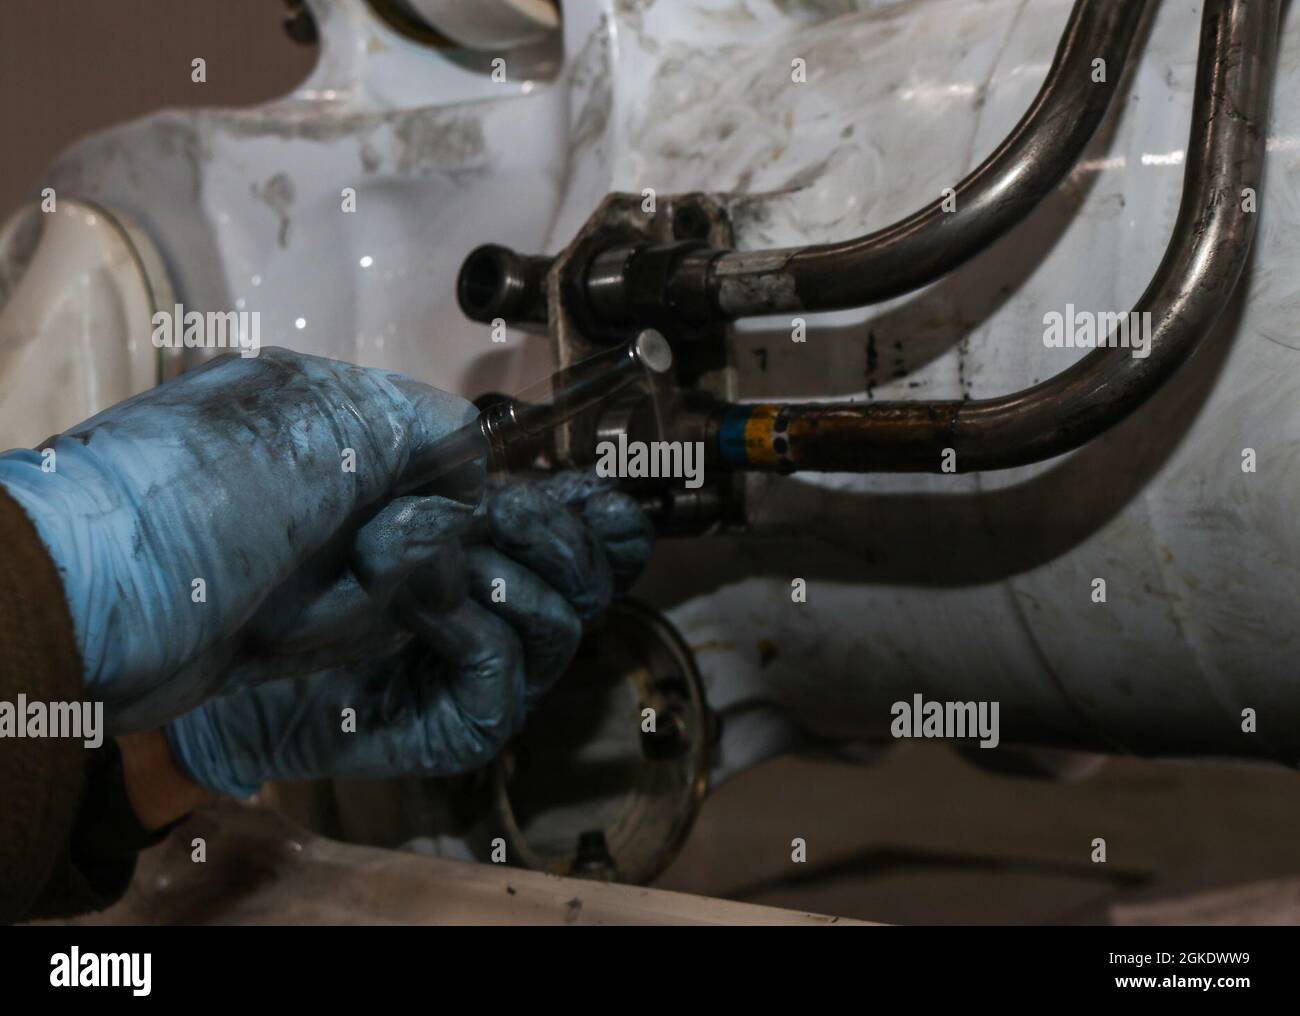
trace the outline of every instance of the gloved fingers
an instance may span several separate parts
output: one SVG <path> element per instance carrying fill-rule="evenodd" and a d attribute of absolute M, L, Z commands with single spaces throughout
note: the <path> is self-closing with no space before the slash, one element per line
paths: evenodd
<path fill-rule="evenodd" d="M 164 687 L 197 656 L 226 652 L 224 643 L 249 628 L 250 617 L 280 603 L 267 598 L 321 556 L 338 550 L 364 513 L 388 503 L 413 460 L 476 415 L 469 402 L 388 372 L 267 348 L 257 357 L 224 356 L 109 409 L 54 440 L 59 467 L 45 474 L 40 456 L 0 457 L 0 476 L 29 510 L 64 580 L 85 677 L 98 695 L 145 696 Z M 162 701 L 199 698 L 210 689 L 194 686 Z M 122 595 L 98 596 L 100 587 L 120 590 Z M 264 624 L 274 634 L 279 618 Z"/>
<path fill-rule="evenodd" d="M 629 587 L 644 568 L 652 551 L 655 535 L 653 526 L 634 498 L 618 489 L 616 481 L 596 474 L 594 470 L 566 470 L 547 478 L 540 484 L 547 494 L 578 512 L 586 523 L 602 540 L 614 574 L 616 588 L 621 591 Z"/>
<path fill-rule="evenodd" d="M 427 605 L 436 609 L 450 609 L 465 597 L 461 545 L 458 537 L 473 517 L 474 507 L 443 497 L 398 497 L 361 528 L 354 539 L 350 557 L 351 568 L 359 584 L 367 593 L 372 610 L 386 610 L 396 590 L 419 568 L 424 574 L 423 598 Z"/>
<path fill-rule="evenodd" d="M 375 619 L 384 615 L 397 588 L 416 569 L 427 565 L 430 575 L 443 579 L 436 591 L 426 588 L 426 596 L 441 606 L 452 607 L 465 595 L 459 535 L 472 516 L 471 508 L 441 497 L 405 497 L 391 502 L 353 535 L 346 565 L 339 567 L 337 554 L 319 556 L 271 595 L 247 633 L 247 646 L 279 654 L 307 654 L 342 640 L 349 640 L 375 626 Z"/>
<path fill-rule="evenodd" d="M 585 523 L 601 540 L 610 563 L 617 589 L 622 590 L 630 586 L 645 567 L 652 552 L 655 536 L 654 527 L 636 500 L 627 494 L 617 490 L 607 490 L 594 493 L 582 503 L 582 518 Z"/>
<path fill-rule="evenodd" d="M 421 711 L 420 724 L 409 732 L 408 739 L 416 739 L 423 772 L 431 775 L 474 771 L 491 761 L 522 726 L 526 713 L 527 680 L 522 643 L 511 626 L 472 600 L 465 601 L 456 611 L 441 615 L 440 639 L 423 638 L 431 650 L 421 671 L 414 672 L 409 689 Z"/>
<path fill-rule="evenodd" d="M 457 772 L 475 768 L 493 757 L 523 724 L 526 711 L 526 677 L 523 646 L 510 624 L 470 598 L 453 611 L 436 611 L 422 605 L 417 595 L 408 595 L 397 603 L 400 619 L 426 649 L 425 671 L 432 660 L 435 680 L 423 686 L 437 708 L 426 711 L 426 743 L 454 746 Z"/>
<path fill-rule="evenodd" d="M 350 569 L 345 569 L 332 580 L 320 580 L 327 583 L 323 589 L 312 583 L 294 581 L 287 584 L 266 602 L 258 619 L 250 626 L 243 648 L 252 653 L 307 654 L 345 639 L 350 640 L 379 613 L 373 609 L 370 595 Z"/>
<path fill-rule="evenodd" d="M 479 733 L 484 744 L 495 743 L 498 749 L 522 724 L 526 710 L 526 674 L 523 649 L 518 635 L 506 621 L 469 598 L 452 611 L 439 611 L 426 606 L 408 589 L 397 601 L 396 608 L 401 621 L 438 664 L 438 675 L 449 700 L 471 729 Z M 490 735 L 494 732 L 500 736 L 496 743 Z"/>
<path fill-rule="evenodd" d="M 266 780 L 346 776 L 389 777 L 410 774 L 441 776 L 472 771 L 491 761 L 518 728 L 523 714 L 523 656 L 517 639 L 507 624 L 469 601 L 444 620 L 445 644 L 455 655 L 442 657 L 414 644 L 396 657 L 304 678 L 276 681 L 213 700 L 166 726 L 174 758 L 196 782 L 216 792 L 248 797 Z"/>
<path fill-rule="evenodd" d="M 196 783 L 216 793 L 245 798 L 256 792 L 265 781 L 276 779 L 309 779 L 364 771 L 367 762 L 380 769 L 387 747 L 360 733 L 373 727 L 374 702 L 382 700 L 385 666 L 396 666 L 397 660 L 376 661 L 353 670 L 341 668 L 308 677 L 276 681 L 209 700 L 203 706 L 168 723 L 164 729 L 173 759 Z"/>
<path fill-rule="evenodd" d="M 572 508 L 579 509 L 586 500 L 598 493 L 617 489 L 617 482 L 611 478 L 598 476 L 594 469 L 586 470 L 563 470 L 541 481 L 541 486 L 551 497 Z"/>
<path fill-rule="evenodd" d="M 437 444 L 444 438 L 477 419 L 478 412 L 472 403 L 399 374 L 389 374 L 388 380 L 406 400 L 410 407 L 412 426 L 408 435 L 409 459 L 403 482 L 410 482 L 429 471 L 439 468 Z M 481 459 L 476 459 L 438 477 L 435 482 L 418 488 L 421 493 L 436 493 L 469 505 L 478 505 L 482 499 L 486 477 L 486 463 Z"/>
<path fill-rule="evenodd" d="M 390 658 L 412 640 L 411 633 L 389 615 L 374 615 L 360 619 L 360 623 L 338 631 L 332 644 L 314 646 L 258 648 L 238 654 L 214 683 L 214 694 L 221 695 L 246 687 L 252 687 L 274 681 L 317 674 L 330 670 Z"/>
<path fill-rule="evenodd" d="M 593 619 L 607 608 L 613 596 L 613 576 L 602 543 L 582 522 L 578 515 L 553 498 L 539 484 L 519 483 L 501 489 L 487 499 L 487 519 L 492 541 L 498 549 L 541 576 L 567 599 L 582 621 Z"/>
<path fill-rule="evenodd" d="M 467 550 L 466 559 L 469 593 L 477 602 L 506 620 L 519 636 L 524 655 L 527 688 L 525 706 L 531 709 L 569 665 L 577 651 L 583 635 L 582 622 L 567 601 L 538 575 L 493 547 L 476 546 Z"/>

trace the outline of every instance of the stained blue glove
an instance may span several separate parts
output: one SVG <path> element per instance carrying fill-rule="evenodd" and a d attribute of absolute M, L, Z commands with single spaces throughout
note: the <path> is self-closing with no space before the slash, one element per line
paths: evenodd
<path fill-rule="evenodd" d="M 574 623 L 551 612 L 521 636 L 504 604 L 484 615 L 466 597 L 480 550 L 464 552 L 457 537 L 469 520 L 482 476 L 473 471 L 441 494 L 388 501 L 415 461 L 425 463 L 435 441 L 474 416 L 470 404 L 399 375 L 274 349 L 255 359 L 225 357 L 103 413 L 51 442 L 53 472 L 38 451 L 0 455 L 0 481 L 31 517 L 61 574 L 91 693 L 104 701 L 110 731 L 155 727 L 219 694 L 258 708 L 264 739 L 239 744 L 239 778 L 219 739 L 233 740 L 229 725 L 201 713 L 168 732 L 179 760 L 213 789 L 248 790 L 247 773 L 289 771 L 296 746 L 276 739 L 310 719 L 310 700 L 274 695 L 291 674 L 338 678 L 338 667 L 361 661 L 383 703 L 371 718 L 386 724 L 416 715 L 423 723 L 423 753 L 387 753 L 374 726 L 348 743 L 350 771 L 435 771 L 492 753 L 523 719 L 518 700 L 538 647 L 572 644 Z M 581 562 L 569 545 L 573 602 L 604 606 L 611 565 L 591 527 L 578 525 L 585 539 L 601 553 Z M 337 760 L 327 753 L 310 757 L 312 774 L 328 774 Z M 624 524 L 645 534 L 645 520 L 623 503 Z M 393 667 L 421 653 L 419 672 Z M 265 699 L 239 698 L 268 681 Z M 502 494 L 501 504 L 542 494 Z"/>
<path fill-rule="evenodd" d="M 393 373 L 270 349 L 258 358 L 224 357 L 107 410 L 52 441 L 53 471 L 43 472 L 41 452 L 20 451 L 0 456 L 0 482 L 27 511 L 62 577 L 90 692 L 102 699 L 113 732 L 152 727 L 227 689 L 227 666 L 241 646 L 256 639 L 262 624 L 277 622 L 261 610 L 270 595 L 290 579 L 313 579 L 318 557 L 327 580 L 340 552 L 331 542 L 348 535 L 363 513 L 386 500 L 414 457 L 475 414 L 471 404 Z M 422 529 L 439 537 L 452 535 L 473 509 L 444 498 L 422 504 Z"/>
<path fill-rule="evenodd" d="M 312 647 L 335 626 L 351 632 L 369 656 L 318 674 L 254 683 L 229 696 L 214 700 L 166 727 L 173 754 L 198 783 L 219 792 L 247 795 L 266 780 L 337 776 L 445 775 L 473 770 L 490 760 L 519 727 L 528 711 L 573 660 L 585 622 L 604 612 L 614 591 L 629 582 L 644 565 L 651 549 L 652 529 L 634 501 L 595 478 L 565 474 L 545 483 L 514 484 L 487 494 L 485 540 L 463 547 L 463 569 L 443 560 L 410 568 L 410 558 L 393 534 L 404 530 L 402 500 L 360 532 L 351 563 L 358 579 L 332 601 L 328 610 L 306 618 L 285 640 L 302 652 L 274 663 L 280 674 L 314 666 L 320 658 Z M 389 596 L 364 592 L 397 585 L 405 587 L 395 611 L 376 610 Z M 468 595 L 458 602 L 447 576 L 463 574 Z M 402 629 L 416 634 L 404 642 Z"/>

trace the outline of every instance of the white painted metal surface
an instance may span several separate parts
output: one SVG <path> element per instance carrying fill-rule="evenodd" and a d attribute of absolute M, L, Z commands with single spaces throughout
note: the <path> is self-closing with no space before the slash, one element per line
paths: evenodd
<path fill-rule="evenodd" d="M 296 94 L 255 110 L 170 111 L 88 138 L 57 161 L 48 178 L 61 194 L 88 199 L 137 220 L 163 252 L 181 299 L 196 309 L 260 309 L 264 341 L 404 371 L 467 395 L 516 387 L 550 369 L 547 341 L 514 333 L 503 346 L 458 313 L 453 292 L 457 267 L 471 247 L 494 240 L 524 251 L 559 251 L 609 190 L 720 191 L 767 198 L 737 205 L 738 247 L 839 239 L 883 226 L 936 196 L 977 164 L 1017 121 L 1041 83 L 1071 4 L 1064 0 L 912 0 L 587 0 L 565 4 L 562 51 L 507 53 L 508 81 L 493 82 L 486 66 L 422 48 L 390 33 L 358 0 L 312 0 L 323 30 L 322 62 Z M 817 735 L 854 738 L 885 731 L 895 699 L 993 699 L 1002 702 L 1002 738 L 1160 753 L 1260 755 L 1294 763 L 1300 752 L 1294 632 L 1300 609 L 1300 543 L 1294 505 L 1300 486 L 1300 343 L 1295 322 L 1300 271 L 1300 20 L 1290 16 L 1283 41 L 1256 258 L 1241 298 L 1193 364 L 1153 404 L 1090 448 L 1045 466 L 983 476 L 766 478 L 753 483 L 753 535 L 660 548 L 644 587 L 696 647 L 714 704 L 733 716 L 723 751 L 728 772 L 775 750 L 794 723 Z M 1125 312 L 1158 264 L 1179 202 L 1198 35 L 1199 4 L 1178 0 L 1161 4 L 1127 86 L 1077 172 L 1024 225 L 975 262 L 921 293 L 862 312 L 810 318 L 807 343 L 791 343 L 788 322 L 750 323 L 735 340 L 744 399 L 975 397 L 1015 390 L 1063 369 L 1083 351 L 1044 348 L 1043 314 L 1067 306 Z M 792 578 L 808 579 L 808 603 L 791 602 Z M 1241 733 L 1244 707 L 1258 710 L 1258 734 Z M 1092 579 L 1107 579 L 1107 603 L 1091 602 Z M 794 59 L 807 61 L 807 83 L 791 82 Z M 1258 472 L 1242 472 L 1244 448 L 1257 451 Z M 356 212 L 341 211 L 348 188 L 356 192 Z"/>
<path fill-rule="evenodd" d="M 0 413 L 6 447 L 33 447 L 77 421 L 155 385 L 162 367 L 162 355 L 150 340 L 154 311 L 171 305 L 170 292 L 149 241 L 98 208 L 74 200 L 55 201 L 22 209 L 0 232 Z"/>

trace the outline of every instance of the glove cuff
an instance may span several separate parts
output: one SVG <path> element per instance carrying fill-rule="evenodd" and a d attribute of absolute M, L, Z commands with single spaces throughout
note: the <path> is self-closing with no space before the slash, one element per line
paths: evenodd
<path fill-rule="evenodd" d="M 235 773 L 229 761 L 231 754 L 218 726 L 210 713 L 211 706 L 203 706 L 167 723 L 163 728 L 174 761 L 194 782 L 212 792 L 246 799 L 259 791 L 263 782 L 261 778 L 250 779 L 244 774 Z"/>
<path fill-rule="evenodd" d="M 60 576 L 87 684 L 93 689 L 102 689 L 107 676 L 122 669 L 121 657 L 131 649 L 131 639 L 114 623 L 120 601 L 136 592 L 113 587 L 121 577 L 116 548 L 132 546 L 132 523 L 115 491 L 99 501 L 92 491 L 111 488 L 91 456 L 83 449 L 60 439 L 49 451 L 58 453 L 47 464 L 43 451 L 18 450 L 0 454 L 0 483 L 27 514 Z"/>

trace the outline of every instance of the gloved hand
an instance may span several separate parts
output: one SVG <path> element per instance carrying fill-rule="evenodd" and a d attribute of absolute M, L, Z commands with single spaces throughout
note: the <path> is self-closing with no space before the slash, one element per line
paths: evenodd
<path fill-rule="evenodd" d="M 173 755 L 198 783 L 217 792 L 249 795 L 265 780 L 337 776 L 447 775 L 476 769 L 489 761 L 520 726 L 528 710 L 568 666 L 581 640 L 583 624 L 607 608 L 613 591 L 634 579 L 650 554 L 653 532 L 635 502 L 595 477 L 563 474 L 543 483 L 514 484 L 488 492 L 485 504 L 485 542 L 466 545 L 461 569 L 444 559 L 409 569 L 403 550 L 405 504 L 400 500 L 360 532 L 351 561 L 357 581 L 344 580 L 325 608 L 307 611 L 281 635 L 281 644 L 299 651 L 269 664 L 279 674 L 311 667 L 319 658 L 318 644 L 342 629 L 368 648 L 368 657 L 315 674 L 260 683 L 245 681 L 243 690 L 211 701 L 166 727 Z M 396 613 L 417 639 L 405 643 L 389 612 L 377 609 L 396 580 L 406 582 Z M 453 585 L 462 576 L 469 592 L 464 599 Z M 267 667 L 265 655 L 251 665 Z"/>
<path fill-rule="evenodd" d="M 391 654 L 409 640 L 409 631 L 391 622 L 388 601 L 398 594 L 439 664 L 421 671 L 421 680 L 384 683 L 383 719 L 414 714 L 431 719 L 425 733 L 448 740 L 427 747 L 431 764 L 462 757 L 458 737 L 471 744 L 477 758 L 521 719 L 516 703 L 492 697 L 506 686 L 522 688 L 525 658 L 508 615 L 483 620 L 462 600 L 470 575 L 457 536 L 470 517 L 482 474 L 462 475 L 458 489 L 387 503 L 414 461 L 424 461 L 433 442 L 473 417 L 471 405 L 402 376 L 275 349 L 254 360 L 227 356 L 107 411 L 51 442 L 54 470 L 44 472 L 40 452 L 12 452 L 0 457 L 0 482 L 25 507 L 61 573 L 90 691 L 103 700 L 112 732 L 153 727 L 207 700 L 292 674 L 317 672 L 350 656 L 372 659 L 381 648 Z M 573 597 L 603 606 L 606 579 L 594 552 L 583 570 L 574 565 Z M 497 684 L 475 700 L 445 691 L 477 683 L 487 667 Z M 557 620 L 553 615 L 523 634 L 534 645 Z M 645 520 L 620 508 L 645 538 Z M 365 628 L 349 627 L 365 602 Z M 435 618 L 470 614 L 441 627 Z"/>

